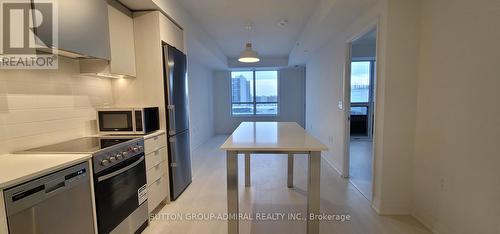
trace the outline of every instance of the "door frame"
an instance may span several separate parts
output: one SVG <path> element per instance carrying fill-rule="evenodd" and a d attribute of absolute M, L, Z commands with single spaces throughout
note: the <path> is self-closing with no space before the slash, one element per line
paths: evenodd
<path fill-rule="evenodd" d="M 345 47 L 345 60 L 343 78 L 343 85 L 344 99 L 343 103 L 344 111 L 344 138 L 343 173 L 342 178 L 349 178 L 350 174 L 349 166 L 350 168 L 350 114 L 351 102 L 350 104 L 351 96 L 351 74 L 352 48 L 353 42 L 365 35 L 367 33 L 374 29 L 376 30 L 376 49 L 375 62 L 373 68 L 373 74 L 372 93 L 373 105 L 372 109 L 373 113 L 373 122 L 372 126 L 373 131 L 372 138 L 372 161 L 371 165 L 372 171 L 372 187 L 371 185 L 372 195 L 369 199 L 371 203 L 374 197 L 375 165 L 375 155 L 376 133 L 375 135 L 376 127 L 376 109 L 377 107 L 376 102 L 378 94 L 377 91 L 377 81 L 379 68 L 378 67 L 380 63 L 378 62 L 379 58 L 380 39 L 380 21 L 378 18 L 377 20 L 369 24 L 364 28 L 356 33 L 351 37 L 346 40 Z"/>

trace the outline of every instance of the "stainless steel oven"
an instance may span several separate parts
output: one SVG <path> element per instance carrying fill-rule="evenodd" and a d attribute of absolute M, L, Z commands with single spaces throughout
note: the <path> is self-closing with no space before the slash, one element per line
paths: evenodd
<path fill-rule="evenodd" d="M 139 233 L 147 227 L 148 223 L 147 188 L 144 146 L 144 139 L 141 137 L 122 137 L 103 136 L 101 137 L 85 137 L 55 144 L 32 149 L 17 153 L 42 154 L 49 153 L 66 154 L 83 153 L 88 154 L 92 154 L 92 168 L 96 206 L 97 229 L 99 234 L 115 233 L 124 234 Z"/>
<path fill-rule="evenodd" d="M 98 229 L 99 233 L 136 233 L 142 231 L 148 225 L 147 188 L 145 158 L 143 147 L 143 141 L 141 138 L 133 147 L 127 146 L 129 144 L 118 144 L 116 149 L 111 153 L 98 154 L 94 155 L 94 184 L 98 225 Z M 126 148 L 119 148 L 123 145 Z"/>
<path fill-rule="evenodd" d="M 98 132 L 101 134 L 145 134 L 159 129 L 159 107 L 142 107 L 140 108 L 103 108 L 97 110 Z"/>

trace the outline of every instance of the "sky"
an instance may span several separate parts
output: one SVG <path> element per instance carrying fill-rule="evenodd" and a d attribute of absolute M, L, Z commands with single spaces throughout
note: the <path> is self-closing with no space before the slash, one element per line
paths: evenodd
<path fill-rule="evenodd" d="M 256 71 L 256 88 L 257 96 L 277 96 L 277 89 L 278 91 L 277 84 L 277 71 Z M 232 77 L 238 77 L 241 75 L 246 76 L 244 77 L 248 80 L 252 80 L 253 76 L 253 72 L 251 71 L 244 71 L 242 72 L 232 72 Z M 253 89 L 253 82 L 250 82 L 250 88 Z"/>
<path fill-rule="evenodd" d="M 370 66 L 370 62 L 353 62 L 351 66 L 351 85 L 369 85 L 370 79 L 369 81 Z"/>

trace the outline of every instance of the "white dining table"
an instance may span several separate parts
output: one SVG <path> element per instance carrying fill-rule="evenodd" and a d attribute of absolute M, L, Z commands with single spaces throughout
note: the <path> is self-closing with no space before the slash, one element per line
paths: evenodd
<path fill-rule="evenodd" d="M 320 208 L 320 180 L 321 158 L 321 152 L 328 148 L 305 131 L 301 126 L 294 122 L 242 122 L 227 140 L 223 144 L 219 149 L 226 150 L 227 184 L 227 211 L 229 215 L 233 215 L 228 220 L 228 234 L 235 234 L 239 233 L 238 182 L 238 154 L 245 154 L 245 186 L 251 186 L 250 171 L 250 154 L 282 154 L 288 156 L 287 185 L 291 189 L 293 186 L 293 170 L 294 154 L 308 154 L 307 203 L 307 215 L 306 234 L 319 234 L 319 221 L 316 219 L 309 219 L 310 215 L 319 214 Z"/>

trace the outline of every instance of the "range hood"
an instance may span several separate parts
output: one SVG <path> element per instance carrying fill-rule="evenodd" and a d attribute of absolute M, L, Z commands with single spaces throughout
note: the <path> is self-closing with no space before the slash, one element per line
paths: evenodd
<path fill-rule="evenodd" d="M 134 36 L 132 12 L 116 1 L 108 1 L 107 11 L 109 27 L 109 41 L 110 59 L 88 58 L 80 58 L 80 73 L 83 75 L 100 77 L 105 78 L 131 78 L 136 76 Z"/>
<path fill-rule="evenodd" d="M 60 49 L 54 48 L 50 49 L 40 48 L 36 52 L 43 53 L 47 53 L 56 54 L 56 55 L 70 58 L 74 59 L 78 59 L 80 64 L 80 74 L 82 75 L 99 77 L 106 78 L 125 78 L 134 77 L 126 74 L 119 74 L 111 72 L 110 66 L 110 62 L 108 60 L 95 58 L 79 53 L 72 52 Z"/>
<path fill-rule="evenodd" d="M 110 61 L 105 60 L 101 59 L 89 58 L 81 58 L 80 61 L 80 74 L 82 75 L 99 77 L 104 78 L 113 78 L 117 79 L 122 78 L 133 78 L 134 76 L 127 74 L 121 74 L 116 72 L 112 72 L 111 70 L 111 66 Z"/>
<path fill-rule="evenodd" d="M 54 54 L 60 56 L 76 59 L 88 58 L 92 58 L 90 56 L 79 53 L 71 52 L 66 50 L 55 48 L 50 49 L 46 48 L 38 48 L 36 49 L 37 53 L 48 54 Z"/>
<path fill-rule="evenodd" d="M 40 46 L 51 49 L 36 49 L 42 53 L 48 52 L 66 57 L 75 58 L 98 58 L 108 60 L 111 58 L 110 54 L 107 6 L 107 2 L 102 0 L 52 0 L 57 9 L 58 14 L 57 17 L 57 40 L 54 40 L 54 32 L 51 27 L 42 26 L 34 28 L 34 32 L 40 41 Z M 32 9 L 42 12 L 46 11 L 41 0 L 31 0 L 31 5 Z M 43 25 L 43 17 L 32 17 L 33 25 Z"/>

